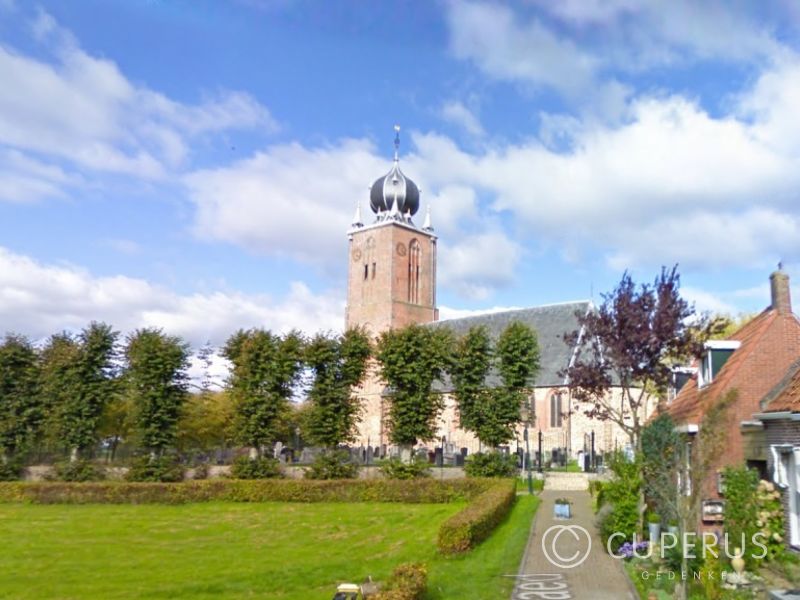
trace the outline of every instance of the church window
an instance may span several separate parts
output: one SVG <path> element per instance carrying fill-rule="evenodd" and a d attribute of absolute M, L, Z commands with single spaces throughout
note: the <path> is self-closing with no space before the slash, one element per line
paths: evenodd
<path fill-rule="evenodd" d="M 550 398 L 550 427 L 562 427 L 562 393 L 553 393 Z"/>
<path fill-rule="evenodd" d="M 408 260 L 408 302 L 413 303 L 419 303 L 420 260 L 421 252 L 420 246 L 418 241 L 415 239 L 409 243 Z"/>
<path fill-rule="evenodd" d="M 369 266 L 370 265 L 366 264 L 364 266 L 364 280 L 367 280 L 369 275 Z"/>
<path fill-rule="evenodd" d="M 372 264 L 372 279 L 375 279 L 376 273 L 376 264 L 374 261 Z"/>

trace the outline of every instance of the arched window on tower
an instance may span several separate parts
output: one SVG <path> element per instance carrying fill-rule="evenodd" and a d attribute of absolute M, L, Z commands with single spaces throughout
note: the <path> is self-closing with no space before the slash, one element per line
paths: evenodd
<path fill-rule="evenodd" d="M 418 241 L 415 239 L 409 243 L 408 260 L 408 302 L 418 304 L 419 300 L 420 258 L 421 256 L 421 249 Z"/>

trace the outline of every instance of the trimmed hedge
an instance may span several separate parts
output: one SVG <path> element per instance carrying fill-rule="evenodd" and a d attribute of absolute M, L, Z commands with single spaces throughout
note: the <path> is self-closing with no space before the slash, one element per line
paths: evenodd
<path fill-rule="evenodd" d="M 386 589 L 375 595 L 371 595 L 370 598 L 376 600 L 423 600 L 427 587 L 427 570 L 424 564 L 414 563 L 407 563 L 397 566 L 388 582 Z"/>
<path fill-rule="evenodd" d="M 488 537 L 492 532 L 505 518 L 514 504 L 516 497 L 516 480 L 494 480 L 497 482 L 475 498 L 466 508 L 444 522 L 439 530 L 437 545 L 441 553 L 452 554 L 466 552 Z M 470 480 L 474 481 L 487 481 L 485 480 Z"/>
<path fill-rule="evenodd" d="M 299 480 L 204 480 L 175 483 L 140 483 L 111 481 L 78 483 L 54 482 L 0 482 L 0 503 L 71 504 L 102 503 L 127 504 L 162 503 L 167 504 L 214 501 L 247 502 L 387 502 L 410 503 L 444 503 L 477 499 L 496 484 L 497 480 L 469 479 L 442 481 L 419 479 L 403 481 L 383 480 L 341 480 L 321 481 Z"/>

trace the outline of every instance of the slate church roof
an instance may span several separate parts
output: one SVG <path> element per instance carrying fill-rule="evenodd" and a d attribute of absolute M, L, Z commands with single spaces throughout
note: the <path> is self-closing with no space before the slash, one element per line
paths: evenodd
<path fill-rule="evenodd" d="M 430 324 L 436 327 L 449 327 L 458 336 L 465 335 L 472 326 L 485 326 L 493 339 L 497 339 L 503 330 L 512 322 L 519 321 L 533 328 L 537 333 L 540 350 L 540 370 L 534 383 L 534 387 L 558 387 L 564 385 L 564 378 L 558 374 L 568 366 L 574 353 L 574 348 L 564 343 L 563 336 L 579 329 L 576 314 L 585 314 L 593 305 L 588 301 L 578 301 L 505 311 L 440 321 Z M 486 382 L 491 386 L 497 385 L 501 382 L 497 373 L 490 373 Z M 448 381 L 443 383 L 444 391 L 451 391 L 450 385 Z"/>

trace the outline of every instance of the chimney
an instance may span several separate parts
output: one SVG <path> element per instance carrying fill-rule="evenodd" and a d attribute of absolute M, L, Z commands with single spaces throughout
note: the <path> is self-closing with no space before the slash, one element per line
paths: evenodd
<path fill-rule="evenodd" d="M 779 263 L 779 269 L 771 274 L 770 278 L 771 288 L 771 308 L 781 314 L 791 314 L 791 302 L 789 276 L 783 270 Z"/>

